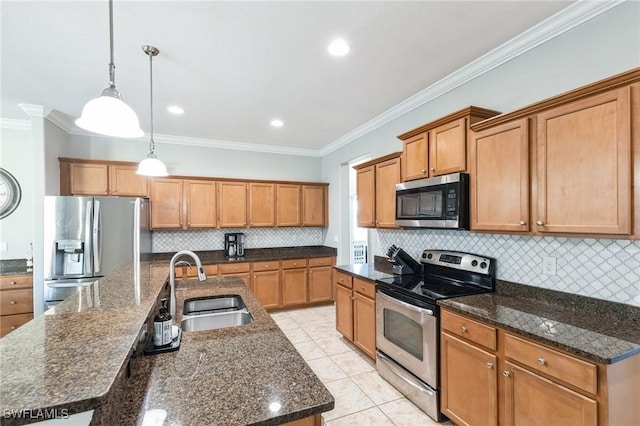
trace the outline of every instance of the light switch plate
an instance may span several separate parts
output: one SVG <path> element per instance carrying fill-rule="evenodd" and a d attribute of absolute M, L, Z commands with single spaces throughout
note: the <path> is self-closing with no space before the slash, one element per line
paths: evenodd
<path fill-rule="evenodd" d="M 8 244 L 5 242 L 0 242 L 0 252 L 7 252 L 8 250 Z"/>

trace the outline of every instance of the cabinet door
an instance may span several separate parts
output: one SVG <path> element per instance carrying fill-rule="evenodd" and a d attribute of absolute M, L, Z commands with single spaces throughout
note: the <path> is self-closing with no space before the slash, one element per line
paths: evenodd
<path fill-rule="evenodd" d="M 335 284 L 335 295 L 336 329 L 346 338 L 351 341 L 353 341 L 353 311 L 352 290 L 341 285 Z"/>
<path fill-rule="evenodd" d="M 277 213 L 276 218 L 277 222 L 277 226 L 282 227 L 292 226 L 296 227 L 301 225 L 301 203 L 300 194 L 301 190 L 300 185 L 286 184 L 277 184 L 276 207 Z"/>
<path fill-rule="evenodd" d="M 353 343 L 374 360 L 375 358 L 376 347 L 375 336 L 376 319 L 375 316 L 375 301 L 358 293 L 354 293 L 355 298 L 353 302 Z"/>
<path fill-rule="evenodd" d="M 183 228 L 183 182 L 179 179 L 166 179 L 156 178 L 151 180 L 150 206 L 151 212 L 151 228 L 157 229 Z"/>
<path fill-rule="evenodd" d="M 396 158 L 377 164 L 375 168 L 376 173 L 375 200 L 376 226 L 380 228 L 398 228 L 395 224 L 396 206 L 396 198 L 395 185 L 401 182 L 401 169 L 400 158 Z"/>
<path fill-rule="evenodd" d="M 306 304 L 308 302 L 307 279 L 307 268 L 302 269 L 288 269 L 282 271 L 282 306 Z"/>
<path fill-rule="evenodd" d="M 357 225 L 360 227 L 375 227 L 376 223 L 375 220 L 375 191 L 376 187 L 375 182 L 375 166 L 371 165 L 357 170 L 357 186 L 356 190 L 357 202 Z"/>
<path fill-rule="evenodd" d="M 422 133 L 404 141 L 403 142 L 403 181 L 407 181 L 424 178 L 428 177 L 428 137 L 427 133 Z"/>
<path fill-rule="evenodd" d="M 220 227 L 245 227 L 247 224 L 247 184 L 240 182 L 219 182 L 218 191 L 218 206 L 219 210 L 218 221 Z"/>
<path fill-rule="evenodd" d="M 188 228 L 214 228 L 217 226 L 216 195 L 216 182 L 203 180 L 185 180 L 184 184 L 187 225 Z"/>
<path fill-rule="evenodd" d="M 466 171 L 466 117 L 461 119 L 451 122 L 430 130 L 429 135 L 429 177 L 450 173 Z"/>
<path fill-rule="evenodd" d="M 117 165 L 109 165 L 108 168 L 110 194 L 116 196 L 126 196 L 147 197 L 149 196 L 148 185 L 148 177 L 136 174 L 137 166 Z"/>
<path fill-rule="evenodd" d="M 259 183 L 249 183 L 249 225 L 252 227 L 271 227 L 275 226 L 275 184 Z"/>
<path fill-rule="evenodd" d="M 545 426 L 555 424 L 566 426 L 597 426 L 597 402 L 538 375 L 530 372 L 507 361 L 505 365 L 505 425 L 510 426 L 518 425 L 529 426 Z"/>
<path fill-rule="evenodd" d="M 325 226 L 326 205 L 325 200 L 325 186 L 303 185 L 302 188 L 302 204 L 303 226 Z"/>
<path fill-rule="evenodd" d="M 535 218 L 538 232 L 550 232 L 613 234 L 629 234 L 631 229 L 631 138 L 630 133 L 631 115 L 629 86 L 548 110 L 537 116 L 537 166 L 538 204 Z"/>
<path fill-rule="evenodd" d="M 528 118 L 511 122 L 472 135 L 470 148 L 471 202 L 471 230 L 520 231 L 525 232 L 529 230 L 529 157 Z"/>
<path fill-rule="evenodd" d="M 332 276 L 332 267 L 328 266 L 326 267 L 319 267 L 309 268 L 309 303 L 317 302 L 328 301 L 333 301 L 333 295 L 332 291 L 333 287 Z"/>
<path fill-rule="evenodd" d="M 94 164 L 70 163 L 70 173 L 71 195 L 108 195 L 109 191 L 108 172 L 108 166 L 105 164 Z"/>
<path fill-rule="evenodd" d="M 253 291 L 256 297 L 265 309 L 281 307 L 280 284 L 280 279 L 279 281 L 280 272 L 277 270 L 275 271 L 255 272 L 253 276 Z"/>
<path fill-rule="evenodd" d="M 497 408 L 497 360 L 496 356 L 445 333 L 441 333 L 441 385 L 442 389 L 441 406 L 441 411 L 455 423 L 462 425 L 497 425 L 498 421 Z"/>
<path fill-rule="evenodd" d="M 224 277 L 236 277 L 242 279 L 242 280 L 249 290 L 250 289 L 253 293 L 253 289 L 251 281 L 251 274 L 247 272 L 248 273 L 240 273 L 222 274 L 219 276 Z"/>

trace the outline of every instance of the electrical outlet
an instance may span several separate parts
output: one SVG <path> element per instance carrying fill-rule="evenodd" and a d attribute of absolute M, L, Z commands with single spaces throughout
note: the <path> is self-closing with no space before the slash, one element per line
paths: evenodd
<path fill-rule="evenodd" d="M 542 270 L 543 274 L 553 276 L 557 275 L 556 274 L 556 258 L 552 257 L 543 257 L 542 266 Z"/>
<path fill-rule="evenodd" d="M 5 242 L 0 242 L 0 252 L 7 252 L 8 250 L 8 244 Z"/>

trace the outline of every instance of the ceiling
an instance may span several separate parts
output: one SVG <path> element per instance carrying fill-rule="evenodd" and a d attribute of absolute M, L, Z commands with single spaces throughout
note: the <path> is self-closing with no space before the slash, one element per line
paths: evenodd
<path fill-rule="evenodd" d="M 138 114 L 143 130 L 149 131 L 149 63 L 140 46 L 154 44 L 161 52 L 154 60 L 154 134 L 217 141 L 228 141 L 316 150 L 326 146 L 427 87 L 568 6 L 572 1 L 496 1 L 344 2 L 308 1 L 290 2 L 138 1 L 114 0 L 114 21 L 116 84 L 124 99 Z M 71 125 L 89 99 L 97 97 L 108 84 L 108 0 L 60 1 L 1 1 L 1 118 L 27 119 L 19 103 L 42 105 L 46 111 L 57 110 Z M 346 57 L 330 57 L 326 45 L 335 37 L 342 37 L 352 46 Z M 180 117 L 167 112 L 168 105 L 179 105 L 186 111 Z M 284 121 L 284 127 L 274 129 L 269 123 L 274 117 Z"/>

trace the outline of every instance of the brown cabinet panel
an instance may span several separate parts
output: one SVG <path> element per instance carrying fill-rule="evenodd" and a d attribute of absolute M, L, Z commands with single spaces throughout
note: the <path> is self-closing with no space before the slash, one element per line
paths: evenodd
<path fill-rule="evenodd" d="M 273 261 L 255 262 L 253 264 L 253 271 L 275 271 L 280 269 L 280 261 L 278 260 L 271 260 Z"/>
<path fill-rule="evenodd" d="M 276 225 L 275 213 L 276 193 L 276 188 L 275 184 L 259 183 L 249 183 L 249 225 L 252 227 L 272 227 Z"/>
<path fill-rule="evenodd" d="M 203 265 L 203 270 L 209 279 L 218 275 L 218 265 L 214 264 L 209 264 L 207 265 Z M 185 268 L 186 272 L 185 276 L 188 278 L 194 278 L 198 276 L 197 266 L 195 264 L 190 267 L 186 266 Z"/>
<path fill-rule="evenodd" d="M 148 177 L 136 174 L 137 166 L 119 165 L 109 165 L 108 168 L 110 194 L 116 196 L 125 196 L 148 197 L 149 195 L 148 182 L 149 181 Z"/>
<path fill-rule="evenodd" d="M 357 170 L 357 186 L 356 190 L 357 204 L 357 225 L 360 227 L 375 227 L 376 223 L 376 188 L 375 181 L 376 173 L 375 166 L 371 165 Z"/>
<path fill-rule="evenodd" d="M 353 285 L 353 278 L 349 275 L 334 269 L 334 281 L 335 283 L 343 286 L 349 289 L 352 289 Z"/>
<path fill-rule="evenodd" d="M 305 304 L 309 301 L 307 287 L 307 272 L 306 268 L 302 268 L 298 269 L 290 269 L 282 270 L 282 306 L 299 305 Z"/>
<path fill-rule="evenodd" d="M 496 356 L 473 346 L 446 333 L 441 333 L 441 378 L 442 388 L 441 411 L 457 424 L 466 425 L 498 425 L 497 372 L 498 365 Z"/>
<path fill-rule="evenodd" d="M 354 333 L 353 338 L 353 343 L 358 347 L 366 354 L 373 359 L 375 359 L 376 344 L 375 339 L 376 328 L 375 307 L 375 301 L 358 293 L 354 293 L 353 314 Z"/>
<path fill-rule="evenodd" d="M 422 133 L 403 141 L 402 167 L 403 181 L 419 179 L 428 177 L 428 133 Z"/>
<path fill-rule="evenodd" d="M 351 341 L 353 340 L 353 311 L 352 290 L 336 283 L 335 288 L 335 295 L 336 329 L 346 338 Z"/>
<path fill-rule="evenodd" d="M 0 316 L 0 337 L 4 336 L 34 318 L 33 313 L 25 313 L 23 314 L 18 314 L 12 315 Z"/>
<path fill-rule="evenodd" d="M 375 284 L 371 281 L 366 280 L 354 277 L 353 280 L 353 287 L 354 291 L 373 299 L 375 299 Z"/>
<path fill-rule="evenodd" d="M 401 182 L 401 161 L 399 157 L 376 164 L 375 169 L 375 225 L 379 228 L 398 228 L 395 224 L 396 208 L 396 192 L 395 185 Z"/>
<path fill-rule="evenodd" d="M 32 275 L 6 275 L 4 276 L 0 276 L 0 290 L 8 290 L 28 288 L 33 288 L 33 279 Z"/>
<path fill-rule="evenodd" d="M 0 292 L 0 316 L 27 313 L 33 312 L 33 289 L 19 289 L 17 290 L 7 290 Z"/>
<path fill-rule="evenodd" d="M 281 307 L 280 280 L 280 274 L 278 270 L 273 271 L 255 272 L 253 274 L 253 291 L 256 297 L 265 309 L 271 309 Z"/>
<path fill-rule="evenodd" d="M 529 147 L 528 120 L 526 118 L 473 134 L 470 144 L 471 204 L 471 229 L 525 232 L 529 230 Z"/>
<path fill-rule="evenodd" d="M 203 180 L 184 180 L 185 203 L 187 220 L 187 228 L 215 228 L 217 224 L 216 195 L 216 182 Z"/>
<path fill-rule="evenodd" d="M 99 164 L 89 163 L 85 164 L 79 163 L 72 163 L 69 165 L 70 177 L 70 191 L 71 195 L 109 195 L 108 165 L 104 164 Z"/>
<path fill-rule="evenodd" d="M 307 259 L 285 259 L 287 260 L 282 260 L 282 269 L 287 269 L 306 268 L 307 266 Z"/>
<path fill-rule="evenodd" d="M 466 157 L 467 153 L 466 148 L 466 134 L 467 122 L 466 118 L 462 118 L 435 128 L 429 131 L 429 176 L 431 177 L 449 173 L 461 172 L 466 170 Z"/>
<path fill-rule="evenodd" d="M 219 270 L 222 275 L 237 274 L 249 272 L 251 268 L 251 263 L 230 263 L 228 264 L 223 264 L 219 265 Z"/>
<path fill-rule="evenodd" d="M 328 266 L 324 267 L 319 267 L 309 268 L 309 275 L 308 280 L 309 294 L 308 301 L 311 303 L 315 302 L 332 301 L 333 299 L 332 267 Z"/>
<path fill-rule="evenodd" d="M 314 267 L 327 266 L 331 266 L 335 263 L 333 262 L 335 261 L 333 257 L 321 257 L 317 258 L 313 258 L 309 259 L 309 267 L 313 268 Z"/>
<path fill-rule="evenodd" d="M 302 212 L 303 222 L 302 226 L 318 226 L 316 227 L 326 226 L 326 202 L 325 197 L 326 187 L 318 185 L 302 185 Z"/>
<path fill-rule="evenodd" d="M 150 206 L 151 212 L 151 229 L 160 229 L 183 228 L 183 183 L 181 179 L 161 178 L 155 178 L 151 180 Z"/>
<path fill-rule="evenodd" d="M 220 227 L 247 227 L 247 183 L 241 182 L 234 182 L 220 181 L 218 188 L 218 209 L 219 207 L 218 222 Z"/>
<path fill-rule="evenodd" d="M 301 189 L 300 185 L 290 184 L 278 184 L 276 187 L 276 224 L 280 227 L 289 227 L 300 226 L 302 223 L 301 204 Z"/>
<path fill-rule="evenodd" d="M 463 316 L 456 315 L 447 311 L 442 311 L 441 320 L 441 329 L 492 350 L 497 350 L 497 330 L 493 326 L 486 325 Z"/>

